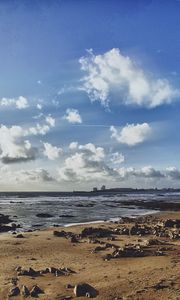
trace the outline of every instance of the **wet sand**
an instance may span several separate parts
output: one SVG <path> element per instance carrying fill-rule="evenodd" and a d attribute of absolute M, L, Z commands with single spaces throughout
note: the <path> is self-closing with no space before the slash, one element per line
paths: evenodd
<path fill-rule="evenodd" d="M 120 229 L 124 227 L 130 228 L 135 224 L 131 221 L 125 220 L 123 224 L 115 224 L 111 222 L 106 222 L 98 224 L 86 225 L 81 225 L 64 228 L 59 227 L 38 231 L 23 233 L 24 238 L 17 238 L 14 234 L 6 233 L 0 235 L 0 300 L 13 299 L 25 299 L 22 295 L 9 297 L 10 290 L 15 286 L 12 282 L 12 278 L 16 278 L 18 287 L 22 290 L 22 286 L 26 285 L 30 291 L 35 283 L 42 289 L 44 293 L 39 295 L 38 299 L 54 300 L 67 299 L 65 296 L 72 296 L 69 299 L 76 299 L 72 288 L 66 288 L 67 284 L 75 285 L 81 282 L 89 283 L 98 293 L 96 300 L 118 300 L 122 299 L 145 300 L 174 300 L 180 299 L 180 238 L 173 238 L 166 236 L 158 237 L 151 234 L 139 235 L 131 235 L 116 234 L 114 230 Z M 95 228 L 107 229 L 115 233 L 100 237 L 90 238 L 90 236 L 81 237 L 77 243 L 75 239 L 64 237 L 58 237 L 53 234 L 54 230 L 61 232 L 61 230 L 75 234 L 82 233 L 82 230 L 91 226 Z M 56 276 L 50 273 L 44 274 L 38 274 L 33 276 L 19 275 L 16 269 L 19 265 L 23 269 L 33 268 L 36 271 L 44 270 L 49 267 L 61 268 L 65 267 L 75 271 L 72 273 Z M 146 223 L 149 227 L 168 219 L 180 219 L 180 212 L 163 212 L 150 217 L 140 218 L 138 221 L 143 227 Z M 123 248 L 125 244 L 142 249 L 147 255 L 140 257 L 111 257 L 107 259 L 107 254 L 111 254 L 120 247 Z M 156 245 L 150 245 L 148 241 L 152 239 L 158 241 Z M 114 247 L 105 247 L 108 243 L 114 245 Z M 94 251 L 96 247 L 101 247 L 97 251 Z M 78 299 L 88 299 L 83 296 Z M 33 299 L 30 295 L 27 299 Z M 171 228 L 171 231 L 176 230 Z"/>

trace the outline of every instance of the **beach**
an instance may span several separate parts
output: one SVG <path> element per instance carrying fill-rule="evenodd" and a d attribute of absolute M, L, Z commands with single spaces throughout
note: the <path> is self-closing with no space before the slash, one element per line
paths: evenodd
<path fill-rule="evenodd" d="M 74 286 L 83 283 L 90 285 L 90 293 L 77 298 L 86 300 L 87 296 L 94 297 L 99 300 L 118 300 L 122 299 L 145 300 L 174 300 L 180 299 L 180 238 L 176 235 L 178 231 L 176 221 L 180 219 L 180 212 L 166 211 L 159 213 L 137 218 L 125 218 L 118 222 L 106 222 L 65 227 L 56 227 L 17 234 L 4 233 L 0 235 L 0 299 L 24 299 L 24 285 L 30 292 L 36 284 L 42 293 L 37 294 L 38 298 L 45 300 L 76 299 L 77 297 L 74 292 Z M 17 296 L 10 296 L 14 288 L 17 292 Z M 172 220 L 168 224 L 167 220 Z M 29 299 L 33 297 L 27 295 Z M 158 230 L 154 231 L 159 225 Z"/>

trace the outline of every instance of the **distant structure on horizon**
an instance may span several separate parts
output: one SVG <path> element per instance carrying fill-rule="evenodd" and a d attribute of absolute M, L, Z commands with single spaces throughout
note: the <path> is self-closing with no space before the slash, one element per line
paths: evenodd
<path fill-rule="evenodd" d="M 101 189 L 102 191 L 106 190 L 106 186 L 104 185 L 102 185 Z"/>

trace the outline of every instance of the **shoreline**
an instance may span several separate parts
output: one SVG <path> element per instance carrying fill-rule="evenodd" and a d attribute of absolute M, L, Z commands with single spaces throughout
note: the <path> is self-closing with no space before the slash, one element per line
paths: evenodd
<path fill-rule="evenodd" d="M 84 282 L 92 287 L 97 293 L 94 299 L 101 300 L 139 300 L 150 300 L 179 299 L 180 295 L 180 239 L 175 234 L 178 229 L 165 226 L 172 226 L 171 222 L 166 220 L 180 220 L 180 212 L 164 211 L 133 218 L 124 217 L 120 222 L 106 222 L 81 224 L 64 227 L 60 226 L 43 229 L 39 229 L 35 231 L 21 233 L 20 236 L 7 233 L 0 235 L 0 258 L 1 262 L 0 267 L 0 299 L 22 300 L 25 297 L 20 294 L 16 296 L 7 298 L 13 288 L 18 288 L 21 294 L 23 289 L 23 285 L 27 287 L 30 292 L 35 284 L 42 289 L 43 293 L 39 295 L 39 299 L 44 300 L 53 300 L 78 299 L 75 295 L 73 289 L 68 287 Z M 155 228 L 159 228 L 157 232 L 153 233 Z M 79 297 L 85 300 L 87 297 Z M 16 278 L 16 284 L 13 283 Z M 16 271 L 18 266 L 19 271 Z M 136 223 L 139 224 L 137 228 Z"/>

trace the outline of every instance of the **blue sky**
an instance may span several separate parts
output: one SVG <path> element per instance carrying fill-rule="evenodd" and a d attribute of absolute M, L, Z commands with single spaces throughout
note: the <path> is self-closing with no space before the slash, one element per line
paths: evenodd
<path fill-rule="evenodd" d="M 179 150 L 180 72 L 180 44 L 179 39 L 180 1 L 152 1 L 148 0 L 136 1 L 97 1 L 93 0 L 61 1 L 9 1 L 0 1 L 0 162 L 0 184 L 2 190 L 57 190 L 90 189 L 95 185 L 100 186 L 105 183 L 107 187 L 123 186 L 142 187 L 179 187 L 180 171 Z"/>

